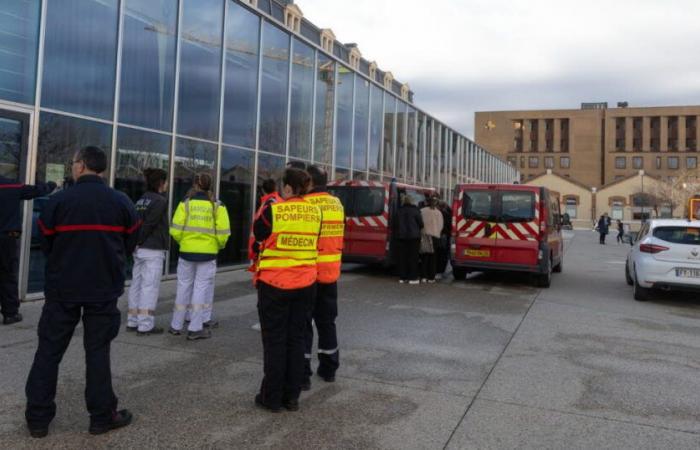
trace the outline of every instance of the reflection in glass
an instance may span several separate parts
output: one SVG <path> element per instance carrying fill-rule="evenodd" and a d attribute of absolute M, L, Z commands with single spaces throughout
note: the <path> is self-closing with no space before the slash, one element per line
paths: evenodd
<path fill-rule="evenodd" d="M 353 109 L 354 72 L 342 65 L 338 65 L 338 71 L 337 96 L 335 153 L 336 151 L 335 166 L 338 167 L 349 168 L 351 165 L 351 158 Z"/>
<path fill-rule="evenodd" d="M 341 168 L 337 168 L 336 167 L 334 180 L 339 181 L 343 181 L 350 180 L 351 178 L 351 173 L 350 169 Z"/>
<path fill-rule="evenodd" d="M 293 42 L 293 56 L 290 117 L 290 146 L 289 150 L 290 156 L 308 160 L 311 159 L 311 135 L 313 123 L 313 90 L 315 53 L 313 49 L 295 38 Z"/>
<path fill-rule="evenodd" d="M 22 160 L 25 157 L 22 154 L 23 122 L 19 120 L 2 117 L 0 117 L 0 175 L 12 181 L 20 181 L 20 167 L 24 164 Z"/>
<path fill-rule="evenodd" d="M 407 144 L 406 142 L 407 150 L 407 178 L 411 183 L 415 183 L 416 179 L 416 170 L 415 166 L 417 158 L 416 151 L 416 111 L 409 106 L 407 116 Z"/>
<path fill-rule="evenodd" d="M 231 226 L 231 236 L 225 248 L 219 255 L 219 265 L 228 265 L 242 263 L 247 260 L 247 247 L 251 226 L 252 211 L 251 206 L 251 199 L 254 171 L 254 153 L 247 150 L 223 146 L 221 160 L 221 177 L 219 191 L 220 201 L 227 207 Z"/>
<path fill-rule="evenodd" d="M 174 89 L 175 49 L 177 18 L 177 0 L 126 0 L 124 5 L 121 89 L 119 116 L 119 122 L 171 132 Z"/>
<path fill-rule="evenodd" d="M 286 139 L 289 66 L 289 50 L 290 38 L 288 34 L 266 21 L 263 27 L 263 51 L 260 119 L 260 149 L 280 154 L 286 154 Z"/>
<path fill-rule="evenodd" d="M 431 167 L 432 165 L 432 182 L 431 180 L 432 185 L 436 187 L 439 186 L 440 178 L 441 167 L 440 162 L 440 145 L 442 132 L 441 129 L 441 124 L 434 122 L 433 145 L 432 162 Z"/>
<path fill-rule="evenodd" d="M 316 87 L 316 100 L 314 150 L 314 161 L 320 163 L 328 165 L 332 164 L 333 138 L 334 91 L 335 81 L 335 63 L 325 56 L 319 53 L 318 56 L 318 65 Z"/>
<path fill-rule="evenodd" d="M 142 131 L 128 128 L 120 127 L 117 133 L 117 151 L 115 169 L 115 188 L 125 193 L 135 202 L 143 195 L 146 189 L 143 174 L 145 168 L 158 168 L 169 172 L 169 158 L 171 142 L 170 136 L 162 134 Z"/>
<path fill-rule="evenodd" d="M 426 183 L 432 185 L 431 176 L 432 178 L 432 162 L 433 134 L 433 120 L 427 117 L 426 116 L 425 149 L 425 162 L 424 169 L 425 173 L 424 177 Z"/>
<path fill-rule="evenodd" d="M 46 107 L 109 120 L 113 118 L 113 111 L 117 38 L 117 0 L 65 0 L 58 2 L 50 0 L 47 4 L 47 8 L 42 97 L 42 106 Z"/>
<path fill-rule="evenodd" d="M 69 165 L 66 163 L 72 159 L 76 151 L 86 146 L 90 145 L 99 147 L 107 153 L 109 162 L 112 126 L 106 124 L 49 113 L 42 112 L 40 117 L 37 159 L 36 181 L 41 184 L 52 180 L 61 188 L 69 188 L 73 183 Z M 39 230 L 35 223 L 48 199 L 47 197 L 35 199 L 33 203 L 33 221 L 29 269 L 29 292 L 38 292 L 43 291 L 45 258 L 39 247 L 40 243 Z M 109 168 L 103 175 L 105 180 L 109 179 Z"/>
<path fill-rule="evenodd" d="M 383 104 L 383 91 L 377 86 L 371 85 L 371 112 L 370 135 L 369 160 L 369 169 L 374 172 L 379 172 L 381 165 L 382 131 L 384 125 Z"/>
<path fill-rule="evenodd" d="M 383 166 L 382 170 L 384 178 L 392 178 L 394 175 L 394 170 L 395 142 L 394 138 L 396 115 L 396 98 L 390 95 L 386 95 L 385 98 L 384 123 L 384 141 Z"/>
<path fill-rule="evenodd" d="M 426 179 L 427 171 L 425 170 L 426 160 L 425 161 L 426 155 L 425 141 L 426 133 L 426 118 L 424 114 L 419 112 L 418 115 L 418 134 L 416 139 L 417 151 L 416 176 L 418 184 L 425 184 L 427 180 Z"/>
<path fill-rule="evenodd" d="M 406 113 L 407 105 L 403 102 L 399 100 L 398 105 L 397 119 L 396 126 L 396 143 L 397 141 L 396 150 L 396 168 L 397 178 L 404 181 L 406 180 Z"/>
<path fill-rule="evenodd" d="M 262 196 L 262 183 L 267 179 L 274 179 L 280 186 L 285 167 L 285 158 L 281 156 L 265 154 L 266 153 L 258 153 L 257 185 L 256 200 L 256 209 L 259 205 L 259 201 Z"/>
<path fill-rule="evenodd" d="M 363 171 L 367 169 L 367 156 L 369 117 L 369 82 L 358 76 L 355 79 L 355 110 L 353 152 L 353 169 Z"/>
<path fill-rule="evenodd" d="M 28 1 L 5 1 L 0 4 L 0 98 L 14 102 L 30 104 L 34 103 L 37 55 L 37 47 L 39 30 L 40 0 L 30 0 Z"/>
<path fill-rule="evenodd" d="M 353 171 L 353 180 L 360 180 L 362 181 L 367 180 L 367 175 L 366 171 Z"/>
<path fill-rule="evenodd" d="M 217 140 L 219 125 L 221 60 L 223 9 L 224 3 L 220 0 L 183 0 L 181 43 L 178 126 L 178 133 L 210 140 Z"/>
<path fill-rule="evenodd" d="M 254 148 L 257 117 L 257 99 L 259 52 L 259 38 L 260 18 L 236 2 L 230 1 L 226 29 L 226 81 L 225 86 L 223 142 L 250 148 Z"/>

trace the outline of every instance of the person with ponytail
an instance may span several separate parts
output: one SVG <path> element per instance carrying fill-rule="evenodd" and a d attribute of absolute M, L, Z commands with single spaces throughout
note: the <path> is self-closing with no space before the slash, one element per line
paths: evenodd
<path fill-rule="evenodd" d="M 321 225 L 321 209 L 303 198 L 310 186 L 310 177 L 305 171 L 295 168 L 287 168 L 284 174 L 281 194 L 283 201 L 273 203 L 255 220 L 254 227 L 255 240 L 261 243 L 254 281 L 258 290 L 258 310 L 261 327 L 264 358 L 264 375 L 259 393 L 255 397 L 256 405 L 272 412 L 279 412 L 284 408 L 290 411 L 299 410 L 298 400 L 304 375 L 306 320 L 312 306 L 316 291 L 318 244 Z"/>
<path fill-rule="evenodd" d="M 137 248 L 133 256 L 134 262 L 132 273 L 132 280 L 128 295 L 128 314 L 127 331 L 137 332 L 138 336 L 144 336 L 163 333 L 163 328 L 155 326 L 155 313 L 165 257 L 169 244 L 168 228 L 169 224 L 168 209 L 168 202 L 164 194 L 167 190 L 167 172 L 161 169 L 146 168 L 143 173 L 148 191 L 137 201 L 135 208 L 142 222 L 138 237 Z"/>
<path fill-rule="evenodd" d="M 231 233 L 227 208 L 216 199 L 212 190 L 213 178 L 209 173 L 201 173 L 195 176 L 193 186 L 187 194 L 185 200 L 178 205 L 169 232 L 179 246 L 179 257 L 177 271 L 177 290 L 174 310 L 169 333 L 175 335 L 182 334 L 186 315 L 189 308 L 190 318 L 187 336 L 188 340 L 206 339 L 212 336 L 210 329 L 217 325 L 211 318 L 213 303 L 215 276 L 217 268 L 216 262 L 219 251 L 225 247 Z"/>

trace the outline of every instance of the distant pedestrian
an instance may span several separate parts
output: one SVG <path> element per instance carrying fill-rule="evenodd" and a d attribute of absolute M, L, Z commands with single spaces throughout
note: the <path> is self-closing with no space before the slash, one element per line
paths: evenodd
<path fill-rule="evenodd" d="M 625 235 L 624 225 L 621 220 L 617 219 L 617 231 L 618 229 L 617 242 L 619 243 L 623 243 L 624 233 Z"/>
<path fill-rule="evenodd" d="M 133 256 L 134 261 L 131 285 L 129 291 L 129 302 L 127 331 L 135 331 L 141 336 L 153 334 L 162 334 L 164 330 L 160 327 L 155 327 L 155 312 L 166 253 L 170 242 L 169 231 L 168 202 L 164 194 L 167 190 L 167 172 L 161 169 L 149 169 L 144 170 L 147 191 L 137 202 L 135 206 L 141 220 L 142 224 L 138 237 L 137 248 Z"/>
<path fill-rule="evenodd" d="M 121 315 L 116 303 L 124 290 L 126 259 L 134 249 L 140 222 L 130 199 L 125 195 L 108 187 L 101 175 L 107 168 L 106 153 L 97 147 L 90 146 L 78 151 L 73 157 L 71 167 L 75 185 L 52 196 L 42 212 L 38 223 L 43 237 L 42 248 L 47 257 L 44 305 L 38 327 L 39 344 L 26 385 L 27 404 L 26 419 L 31 436 L 38 438 L 45 437 L 56 412 L 55 398 L 59 365 L 77 326 L 82 318 L 86 368 L 85 398 L 90 417 L 89 433 L 100 434 L 128 425 L 133 416 L 127 409 L 117 410 L 118 401 L 112 389 L 110 343 L 119 333 Z"/>
<path fill-rule="evenodd" d="M 421 232 L 424 226 L 420 211 L 414 204 L 410 196 L 404 195 L 402 198 L 402 205 L 399 209 L 398 216 L 397 233 L 399 249 L 399 274 L 401 283 L 419 284 L 419 255 Z"/>
<path fill-rule="evenodd" d="M 19 312 L 20 303 L 18 293 L 19 243 L 22 229 L 21 218 L 21 201 L 29 200 L 47 195 L 56 188 L 56 184 L 52 182 L 35 186 L 27 185 L 0 175 L 0 308 L 3 318 L 2 324 L 9 325 L 22 321 L 22 316 Z"/>
<path fill-rule="evenodd" d="M 440 279 L 443 277 L 446 270 L 449 259 L 449 251 L 451 242 L 452 224 L 452 210 L 446 201 L 439 201 L 438 208 L 442 214 L 443 218 L 443 225 L 436 253 L 436 278 Z"/>
<path fill-rule="evenodd" d="M 599 242 L 601 245 L 605 245 L 606 237 L 609 232 L 609 223 L 608 218 L 606 214 L 603 214 L 598 221 L 596 229 L 599 234 Z"/>
<path fill-rule="evenodd" d="M 427 200 L 427 205 L 421 209 L 421 216 L 424 226 L 421 236 L 421 246 L 420 250 L 421 268 L 421 281 L 425 283 L 434 283 L 436 274 L 436 253 L 439 249 L 444 220 L 442 212 L 437 208 L 438 204 L 437 198 L 432 197 Z"/>
<path fill-rule="evenodd" d="M 202 173 L 195 176 L 193 186 L 187 194 L 185 199 L 178 206 L 170 229 L 170 233 L 179 246 L 179 257 L 177 269 L 177 290 L 174 311 L 169 331 L 172 335 L 181 335 L 188 308 L 190 309 L 190 319 L 187 336 L 188 340 L 206 339 L 211 337 L 211 329 L 219 324 L 212 318 L 213 302 L 218 253 L 225 247 L 231 233 L 228 213 L 226 207 L 213 196 L 213 177 L 207 173 Z"/>

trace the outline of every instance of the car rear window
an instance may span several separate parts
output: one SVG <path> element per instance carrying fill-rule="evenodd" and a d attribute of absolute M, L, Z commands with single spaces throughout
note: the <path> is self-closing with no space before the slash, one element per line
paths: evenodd
<path fill-rule="evenodd" d="M 374 188 L 370 187 L 362 187 L 358 188 L 350 187 L 329 187 L 329 192 L 340 199 L 347 217 L 358 217 L 377 216 L 382 214 L 384 209 L 384 197 L 385 195 L 384 188 L 378 187 Z"/>
<path fill-rule="evenodd" d="M 495 221 L 498 215 L 496 197 L 497 193 L 494 191 L 465 191 L 463 195 L 463 215 L 466 219 Z"/>
<path fill-rule="evenodd" d="M 692 245 L 700 245 L 700 227 L 674 226 L 665 226 L 663 227 L 658 227 L 653 230 L 653 235 L 654 237 L 670 243 Z"/>
<path fill-rule="evenodd" d="M 535 211 L 536 205 L 534 192 L 502 192 L 501 200 L 502 204 L 501 219 L 505 222 L 530 222 L 535 220 Z"/>

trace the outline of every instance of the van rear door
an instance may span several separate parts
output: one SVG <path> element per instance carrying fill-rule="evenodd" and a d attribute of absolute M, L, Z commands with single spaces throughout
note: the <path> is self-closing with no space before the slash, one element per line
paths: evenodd
<path fill-rule="evenodd" d="M 534 190 L 513 190 L 506 187 L 500 187 L 499 192 L 501 209 L 496 226 L 498 235 L 496 262 L 508 265 L 526 266 L 534 266 L 538 265 L 540 220 L 539 207 L 539 196 Z"/>
<path fill-rule="evenodd" d="M 460 199 L 456 206 L 461 209 L 461 214 L 456 215 L 459 219 L 457 224 L 455 256 L 458 261 L 492 262 L 496 261 L 498 235 L 495 231 L 494 223 L 497 219 L 499 204 L 498 191 L 494 189 L 487 189 L 483 188 L 471 189 L 465 186 L 460 195 Z"/>

